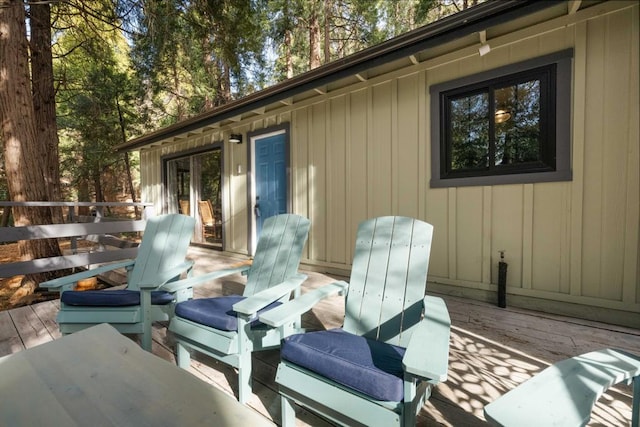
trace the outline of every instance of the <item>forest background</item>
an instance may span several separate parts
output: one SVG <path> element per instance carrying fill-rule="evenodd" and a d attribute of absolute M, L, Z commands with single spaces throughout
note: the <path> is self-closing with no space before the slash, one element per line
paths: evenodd
<path fill-rule="evenodd" d="M 485 0 L 59 0 L 42 1 L 0 0 L 0 141 L 3 147 L 0 165 L 0 201 L 137 201 L 139 192 L 137 153 L 116 153 L 114 145 L 212 109 L 477 4 Z M 13 208 L 11 222 L 16 225 L 49 224 L 61 221 L 61 213 L 55 209 Z M 18 256 L 24 260 L 60 255 L 60 247 L 55 239 L 18 242 Z M 34 293 L 39 282 L 51 278 L 51 272 L 21 278 L 22 294 Z M 10 217 L 3 215 L 4 226 Z"/>

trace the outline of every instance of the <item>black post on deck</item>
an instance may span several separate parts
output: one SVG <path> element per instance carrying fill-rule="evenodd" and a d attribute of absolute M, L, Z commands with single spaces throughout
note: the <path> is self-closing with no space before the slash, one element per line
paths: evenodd
<path fill-rule="evenodd" d="M 499 251 L 500 255 L 500 261 L 498 265 L 498 306 L 501 308 L 506 308 L 506 288 L 507 270 L 508 264 L 504 260 L 504 255 L 505 251 Z"/>

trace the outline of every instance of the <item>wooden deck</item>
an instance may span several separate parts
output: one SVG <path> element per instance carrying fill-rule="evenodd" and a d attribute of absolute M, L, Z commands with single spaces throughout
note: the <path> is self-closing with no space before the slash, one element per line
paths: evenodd
<path fill-rule="evenodd" d="M 473 426 L 486 424 L 482 413 L 484 405 L 556 361 L 593 350 L 611 346 L 640 355 L 640 331 L 626 328 L 512 308 L 501 309 L 489 304 L 460 298 L 445 296 L 453 324 L 448 381 L 438 386 L 419 415 L 418 425 Z M 0 312 L 0 356 L 11 354 L 60 337 L 55 320 L 58 302 L 52 301 Z M 265 351 L 254 356 L 254 394 L 249 405 L 269 419 L 280 422 L 280 410 L 274 377 L 279 356 L 278 351 Z M 625 385 L 613 388 L 600 399 L 589 425 L 629 426 L 631 414 L 631 388 Z M 232 369 L 203 355 L 197 355 L 192 360 L 191 373 L 231 394 L 236 392 L 237 377 Z M 335 297 L 321 303 L 303 318 L 304 327 L 315 329 L 336 327 L 340 325 L 344 314 L 342 297 Z M 235 264 L 242 261 L 199 248 L 191 248 L 190 257 L 196 261 L 196 274 Z M 242 294 L 243 278 L 239 274 L 207 284 L 197 289 L 196 297 L 235 294 Z M 157 324 L 154 328 L 153 351 L 158 357 L 174 362 L 171 342 L 163 325 Z M 299 425 L 325 426 L 330 424 L 310 413 L 300 410 L 298 414 Z M 330 276 L 308 271 L 310 278 L 304 285 L 308 288 L 317 287 L 332 280 Z"/>

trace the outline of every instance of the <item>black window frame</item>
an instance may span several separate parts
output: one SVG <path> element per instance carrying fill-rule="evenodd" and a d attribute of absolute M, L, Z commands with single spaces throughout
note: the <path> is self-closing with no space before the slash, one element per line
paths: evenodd
<path fill-rule="evenodd" d="M 567 50 L 521 62 L 459 79 L 431 86 L 430 90 L 431 104 L 431 164 L 432 168 L 430 187 L 435 188 L 480 185 L 491 185 L 542 182 L 567 181 L 572 179 L 570 155 L 570 132 L 571 80 L 573 49 Z M 491 114 L 495 109 L 493 92 L 497 89 L 532 80 L 540 80 L 540 161 L 506 165 L 495 165 L 495 123 Z M 451 147 L 449 135 L 451 113 L 450 108 L 452 100 L 473 96 L 482 93 L 488 94 L 488 113 L 487 118 L 490 138 L 488 167 L 479 169 L 451 170 Z"/>

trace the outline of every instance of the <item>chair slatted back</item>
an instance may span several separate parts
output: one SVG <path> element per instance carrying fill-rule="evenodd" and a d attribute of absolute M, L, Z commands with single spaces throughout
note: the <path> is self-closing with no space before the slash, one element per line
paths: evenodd
<path fill-rule="evenodd" d="M 402 333 L 421 320 L 425 292 L 433 229 L 432 225 L 412 218 L 387 216 L 368 220 L 360 224 L 357 232 L 356 243 L 349 289 L 346 301 L 344 330 L 359 335 L 396 345 L 406 347 L 410 334 Z"/>
<path fill-rule="evenodd" d="M 190 202 L 187 200 L 181 200 L 179 201 L 181 213 L 188 216 L 190 215 Z"/>
<path fill-rule="evenodd" d="M 154 283 L 159 274 L 172 268 L 184 262 L 195 225 L 195 218 L 179 214 L 169 214 L 150 218 L 147 222 L 134 266 L 128 276 L 128 289 L 137 290 L 140 283 Z"/>
<path fill-rule="evenodd" d="M 209 200 L 198 201 L 199 211 L 201 219 L 203 225 L 210 226 L 214 225 L 214 218 L 212 206 Z"/>
<path fill-rule="evenodd" d="M 297 273 L 305 244 L 307 239 L 310 226 L 310 221 L 306 218 L 293 214 L 281 214 L 266 219 L 263 225 L 252 264 L 249 271 L 244 296 L 251 296 L 281 282 Z"/>

